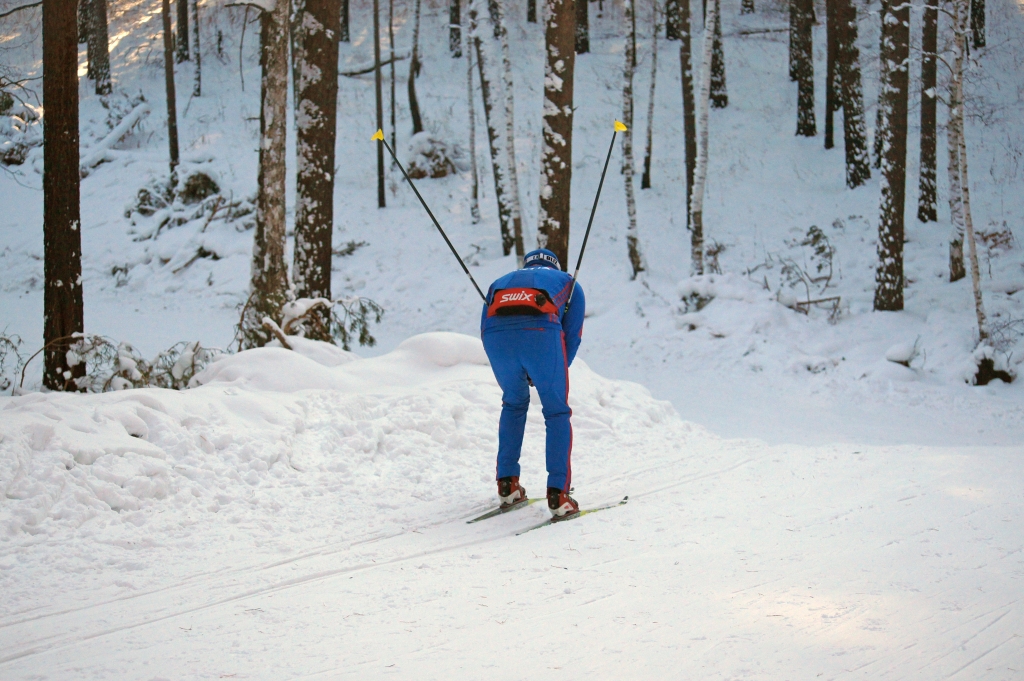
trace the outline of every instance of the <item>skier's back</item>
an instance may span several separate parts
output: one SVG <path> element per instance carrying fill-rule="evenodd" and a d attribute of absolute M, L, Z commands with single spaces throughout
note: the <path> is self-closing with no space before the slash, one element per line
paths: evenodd
<path fill-rule="evenodd" d="M 519 485 L 519 461 L 530 397 L 529 384 L 535 385 L 541 400 L 546 429 L 547 496 L 549 508 L 556 518 L 576 514 L 579 505 L 568 495 L 571 484 L 571 454 L 572 444 L 571 411 L 567 403 L 569 386 L 568 369 L 580 346 L 586 301 L 582 288 L 560 269 L 557 257 L 550 250 L 538 249 L 525 255 L 523 268 L 498 278 L 489 288 L 482 314 L 481 328 L 483 343 L 496 379 L 503 392 L 496 475 L 502 507 L 511 506 L 526 500 L 525 490 Z"/>

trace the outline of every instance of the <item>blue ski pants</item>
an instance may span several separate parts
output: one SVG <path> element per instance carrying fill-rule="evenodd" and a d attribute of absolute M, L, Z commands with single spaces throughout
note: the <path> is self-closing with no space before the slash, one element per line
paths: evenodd
<path fill-rule="evenodd" d="M 567 404 L 569 384 L 564 337 L 561 328 L 540 327 L 490 330 L 483 334 L 483 344 L 496 379 L 503 390 L 496 478 L 521 475 L 519 462 L 530 399 L 528 376 L 540 395 L 546 428 L 546 465 L 548 473 L 547 486 L 569 491 L 571 483 L 571 453 L 572 445 L 571 410 Z"/>

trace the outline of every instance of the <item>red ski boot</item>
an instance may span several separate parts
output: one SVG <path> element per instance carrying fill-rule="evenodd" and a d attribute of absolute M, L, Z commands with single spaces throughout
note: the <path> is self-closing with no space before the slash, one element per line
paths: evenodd
<path fill-rule="evenodd" d="M 547 496 L 548 506 L 551 513 L 553 521 L 565 520 L 576 516 L 579 512 L 579 506 L 577 502 L 570 497 L 568 493 L 558 488 L 549 487 L 547 490 Z"/>
<path fill-rule="evenodd" d="M 498 493 L 500 500 L 502 509 L 508 509 L 527 500 L 526 490 L 519 485 L 519 479 L 517 475 L 510 477 L 503 477 L 498 480 Z"/>

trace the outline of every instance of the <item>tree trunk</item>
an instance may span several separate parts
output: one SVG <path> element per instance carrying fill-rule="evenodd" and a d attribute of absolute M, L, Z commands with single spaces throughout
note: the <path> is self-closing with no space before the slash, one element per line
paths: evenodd
<path fill-rule="evenodd" d="M 530 23 L 537 23 L 536 8 L 536 0 L 527 0 L 527 21 Z"/>
<path fill-rule="evenodd" d="M 755 4 L 754 0 L 741 0 L 741 15 L 751 14 L 755 13 Z"/>
<path fill-rule="evenodd" d="M 634 169 L 632 134 L 634 120 L 633 81 L 636 64 L 636 43 L 635 39 L 636 27 L 634 7 L 632 0 L 624 0 L 624 9 L 627 37 L 625 41 L 624 53 L 625 57 L 623 87 L 623 120 L 627 127 L 622 136 L 623 171 L 628 219 L 626 236 L 628 256 L 632 270 L 632 280 L 644 269 L 638 238 L 635 192 L 633 183 Z"/>
<path fill-rule="evenodd" d="M 574 0 L 575 4 L 575 50 L 577 54 L 588 53 L 590 50 L 589 35 L 589 0 Z"/>
<path fill-rule="evenodd" d="M 870 177 L 870 163 L 868 158 L 866 124 L 864 119 L 859 50 L 856 44 L 858 30 L 856 10 L 851 0 L 836 0 L 838 4 L 836 11 L 838 40 L 838 67 L 841 92 L 840 105 L 843 111 L 846 182 L 847 186 L 852 189 L 863 185 Z"/>
<path fill-rule="evenodd" d="M 45 0 L 42 8 L 43 54 L 43 102 L 45 107 L 43 192 L 44 206 L 44 341 L 45 347 L 43 385 L 52 390 L 78 390 L 74 379 L 86 375 L 84 362 L 69 367 L 67 353 L 72 334 L 84 332 L 84 324 L 81 256 L 79 148 L 78 53 L 76 5 L 74 0 Z"/>
<path fill-rule="evenodd" d="M 469 29 L 476 54 L 478 71 L 481 83 L 481 92 L 487 129 L 501 236 L 503 253 L 506 257 L 515 248 L 515 240 L 511 217 L 512 211 L 509 193 L 506 184 L 506 175 L 502 159 L 502 145 L 498 121 L 498 111 L 495 107 L 492 96 L 493 84 L 488 66 L 488 60 L 490 37 L 482 38 L 479 23 L 480 12 L 479 3 L 483 0 L 474 0 L 468 5 Z"/>
<path fill-rule="evenodd" d="M 970 25 L 971 29 L 973 46 L 977 48 L 985 47 L 986 43 L 986 15 L 985 17 L 986 4 L 985 0 L 970 0 Z"/>
<path fill-rule="evenodd" d="M 704 274 L 703 257 L 703 207 L 708 161 L 709 125 L 709 110 L 711 94 L 711 81 L 713 45 L 713 31 L 707 28 L 709 18 L 711 25 L 717 18 L 719 7 L 719 0 L 712 0 L 708 5 L 709 14 L 705 18 L 705 27 L 703 41 L 700 95 L 698 101 L 698 122 L 700 130 L 697 162 L 694 175 L 693 194 L 691 202 L 691 244 L 692 274 L 699 275 Z"/>
<path fill-rule="evenodd" d="M 797 56 L 796 49 L 797 37 L 799 33 L 799 17 L 801 13 L 801 0 L 788 0 L 789 20 L 788 43 L 789 47 L 788 56 L 789 77 L 792 82 L 797 80 L 796 70 Z"/>
<path fill-rule="evenodd" d="M 374 50 L 374 74 L 376 125 L 378 129 L 382 129 L 383 125 L 382 82 L 380 45 L 379 4 L 378 0 L 373 0 L 373 28 Z M 377 143 L 377 186 L 378 208 L 386 208 L 385 179 L 385 165 L 383 141 Z M 394 143 L 391 149 L 395 149 Z"/>
<path fill-rule="evenodd" d="M 339 24 L 339 42 L 351 43 L 350 30 L 350 0 L 341 0 Z"/>
<path fill-rule="evenodd" d="M 449 0 L 449 47 L 452 58 L 461 58 L 462 54 L 461 22 L 460 13 L 460 0 Z"/>
<path fill-rule="evenodd" d="M 840 108 L 839 89 L 840 91 L 839 73 L 837 62 L 838 51 L 837 0 L 825 0 L 826 20 L 826 72 L 825 85 L 826 89 L 825 102 L 826 106 L 825 113 L 824 147 L 831 150 L 834 146 L 834 113 Z"/>
<path fill-rule="evenodd" d="M 522 223 L 520 199 L 518 184 L 518 171 L 515 153 L 514 90 L 513 71 L 507 32 L 500 3 L 495 2 L 491 8 L 491 16 L 495 29 L 495 36 L 500 42 L 502 51 L 503 85 L 505 104 L 505 142 L 507 166 L 508 190 L 515 249 L 518 267 L 522 268 L 525 252 L 522 231 Z"/>
<path fill-rule="evenodd" d="M 188 9 L 188 0 L 175 0 L 177 13 L 176 32 L 176 61 L 179 63 L 189 60 L 189 32 Z"/>
<path fill-rule="evenodd" d="M 171 34 L 171 28 L 169 0 L 162 0 L 165 88 L 166 93 L 168 122 L 167 121 L 170 161 L 170 167 L 171 185 L 176 184 L 176 168 L 179 163 L 179 151 L 176 112 L 176 98 L 174 74 L 174 41 Z"/>
<path fill-rule="evenodd" d="M 689 0 L 666 0 L 665 5 L 665 28 L 667 40 L 679 40 L 682 35 L 681 18 L 682 4 L 687 3 L 686 12 L 689 13 Z"/>
<path fill-rule="evenodd" d="M 110 94 L 112 90 L 109 54 L 109 42 L 106 0 L 90 0 L 90 10 L 88 14 L 90 26 L 88 43 L 89 67 L 90 76 L 95 82 L 95 94 L 100 95 Z"/>
<path fill-rule="evenodd" d="M 420 70 L 418 43 L 420 28 L 421 6 L 421 0 L 415 0 L 413 38 L 408 81 L 408 95 L 413 126 L 412 134 L 417 134 L 424 130 L 422 119 L 415 88 L 415 80 Z"/>
<path fill-rule="evenodd" d="M 680 57 L 684 138 L 685 170 L 686 222 L 688 230 L 691 226 L 693 186 L 697 152 L 695 110 L 691 48 L 691 18 L 689 2 L 684 0 L 679 3 Z"/>
<path fill-rule="evenodd" d="M 338 41 L 335 28 L 339 25 L 340 4 L 332 0 L 306 0 L 296 23 L 298 34 L 293 55 L 299 76 L 295 84 L 298 102 L 296 110 L 296 185 L 295 240 L 293 277 L 297 296 L 308 298 L 331 298 L 331 270 L 338 77 Z M 322 328 L 330 328 L 325 313 Z M 330 341 L 330 336 L 326 335 L 316 339 Z"/>
<path fill-rule="evenodd" d="M 726 84 L 726 71 L 722 37 L 720 2 L 719 7 L 715 14 L 713 31 L 714 37 L 711 68 L 711 105 L 716 108 L 725 108 L 729 105 Z"/>
<path fill-rule="evenodd" d="M 873 143 L 873 159 L 875 168 L 881 168 L 882 164 L 884 116 L 880 92 L 878 103 L 876 107 L 876 122 Z M 879 75 L 880 87 L 884 87 L 884 84 L 887 80 L 886 70 L 888 66 L 888 61 L 882 57 L 882 47 L 881 42 L 884 42 L 886 33 L 886 14 L 891 3 L 884 0 L 880 4 L 879 14 L 881 29 L 881 33 L 879 52 L 880 56 Z"/>
<path fill-rule="evenodd" d="M 281 322 L 281 309 L 287 299 L 288 280 L 285 260 L 286 230 L 285 196 L 286 188 L 286 142 L 288 74 L 288 33 L 290 6 L 289 0 L 277 0 L 272 11 L 261 13 L 261 102 L 257 205 L 249 302 L 243 322 L 241 348 L 261 347 L 274 338 L 262 325 L 263 318 L 268 317 L 277 323 Z"/>
<path fill-rule="evenodd" d="M 813 0 L 796 0 L 796 26 L 797 32 L 793 40 L 795 56 L 794 69 L 798 86 L 798 98 L 796 135 L 811 137 L 816 136 L 816 123 L 814 107 L 813 25 Z"/>
<path fill-rule="evenodd" d="M 922 83 L 921 108 L 920 157 L 918 208 L 917 215 L 920 222 L 933 222 L 937 220 L 936 153 L 937 144 L 936 135 L 937 104 L 936 77 L 938 0 L 926 0 L 923 16 L 921 78 Z"/>
<path fill-rule="evenodd" d="M 77 28 L 77 40 L 78 44 L 87 44 L 89 40 L 89 36 L 91 24 L 89 16 L 90 0 L 78 0 Z"/>
<path fill-rule="evenodd" d="M 390 132 L 392 149 L 397 149 L 396 96 L 395 34 L 394 33 L 394 0 L 389 0 L 389 24 L 388 28 L 389 42 L 390 96 L 389 102 L 390 118 Z M 381 158 L 381 165 L 383 165 L 383 147 L 379 151 Z M 394 169 L 396 161 L 392 158 L 392 167 Z"/>
<path fill-rule="evenodd" d="M 192 49 L 195 59 L 195 64 L 193 90 L 193 96 L 197 97 L 201 96 L 201 65 L 200 42 L 200 29 L 198 7 L 199 0 L 191 0 L 192 6 L 193 42 Z M 103 2 L 106 0 L 95 0 L 98 2 Z"/>
<path fill-rule="evenodd" d="M 962 199 L 962 187 L 960 175 L 959 140 L 963 123 L 960 119 L 959 90 L 955 81 L 951 78 L 948 95 L 949 105 L 947 127 L 947 134 L 949 198 L 950 220 L 952 227 L 949 251 L 949 282 L 958 281 L 966 276 L 963 247 L 965 229 Z M 962 73 L 962 62 L 964 55 L 955 43 L 953 74 Z M 960 29 L 954 16 L 954 35 Z M 954 3 L 953 9 L 954 15 L 958 10 L 958 5 Z"/>
<path fill-rule="evenodd" d="M 574 36 L 575 13 L 573 0 L 547 0 L 545 39 L 546 56 L 544 86 L 544 126 L 538 235 L 538 245 L 554 252 L 565 270 L 567 266 L 570 228 L 570 194 L 572 174 L 573 89 L 575 59 Z"/>
<path fill-rule="evenodd" d="M 647 124 L 645 144 L 645 151 L 641 184 L 643 190 L 651 187 L 651 167 L 653 132 L 653 120 L 655 105 L 655 98 L 658 48 L 659 18 L 659 8 L 656 0 L 654 0 L 652 8 L 652 31 L 651 38 L 652 42 L 650 90 L 649 94 Z"/>
<path fill-rule="evenodd" d="M 473 74 L 473 63 L 471 37 L 471 30 L 468 24 L 464 32 L 465 40 L 465 56 L 467 64 L 468 123 L 468 138 L 471 172 L 472 176 L 470 209 L 473 224 L 478 224 L 481 219 L 479 207 L 479 176 L 477 164 L 476 141 L 476 121 L 474 99 Z"/>
<path fill-rule="evenodd" d="M 883 112 L 882 141 L 882 171 L 878 250 L 879 264 L 876 274 L 875 310 L 898 311 L 904 308 L 904 282 L 903 257 L 907 131 L 909 39 L 909 5 L 900 0 L 885 0 L 902 3 L 894 6 L 890 4 L 884 14 L 880 52 L 884 66 L 879 105 Z"/>

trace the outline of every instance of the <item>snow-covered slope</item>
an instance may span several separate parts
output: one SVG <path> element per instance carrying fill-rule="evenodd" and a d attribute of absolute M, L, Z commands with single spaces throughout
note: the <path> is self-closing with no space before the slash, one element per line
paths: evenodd
<path fill-rule="evenodd" d="M 297 353 L 268 347 L 223 359 L 201 375 L 202 387 L 186 391 L 144 390 L 89 396 L 50 394 L 0 399 L 0 581 L 0 677 L 5 679 L 370 678 L 480 679 L 835 678 L 866 673 L 878 678 L 1019 678 L 1024 652 L 1020 583 L 1024 576 L 1023 452 L 1020 447 L 979 449 L 767 446 L 756 441 L 726 441 L 688 423 L 638 385 L 601 378 L 580 361 L 571 369 L 576 494 L 585 507 L 630 496 L 627 505 L 520 536 L 518 532 L 546 516 L 543 504 L 470 526 L 463 522 L 494 503 L 493 462 L 500 395 L 477 338 L 426 333 L 375 359 L 356 359 L 304 343 Z M 535 408 L 528 424 L 523 480 L 533 495 L 543 491 L 543 422 Z"/>

